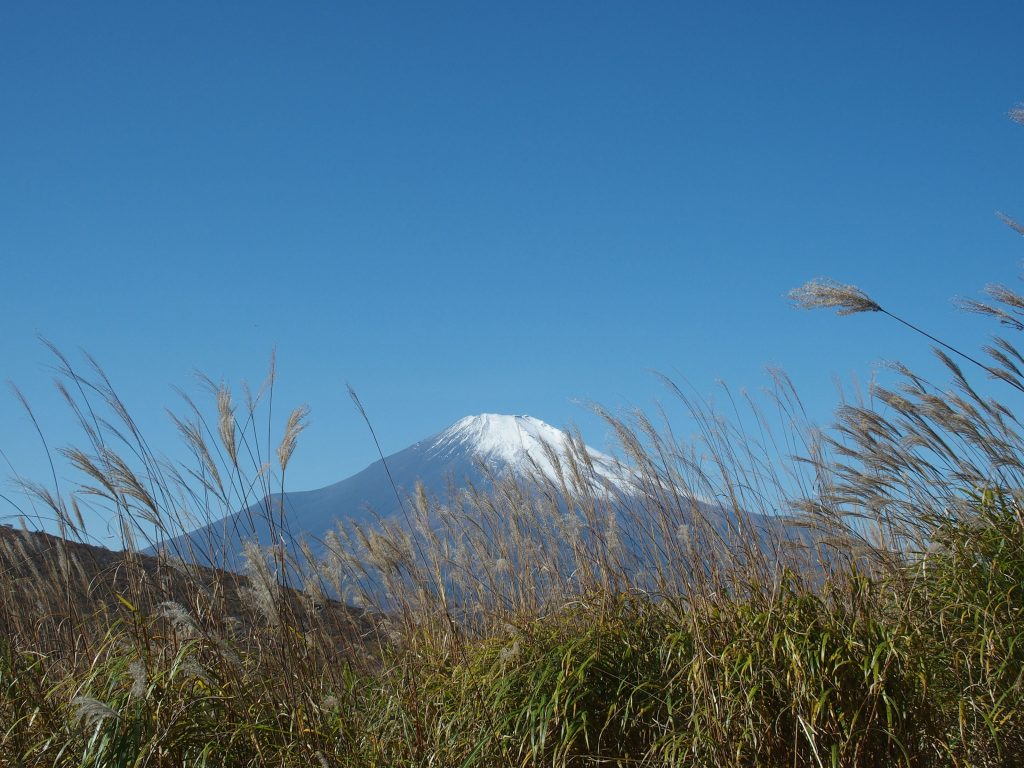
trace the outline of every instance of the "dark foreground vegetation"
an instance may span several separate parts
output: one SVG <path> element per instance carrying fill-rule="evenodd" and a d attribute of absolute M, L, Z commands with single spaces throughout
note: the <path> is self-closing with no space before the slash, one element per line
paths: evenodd
<path fill-rule="evenodd" d="M 838 408 L 835 427 L 824 433 L 804 422 L 797 397 L 782 374 L 776 375 L 767 406 L 730 404 L 730 419 L 668 384 L 683 416 L 603 415 L 615 432 L 634 487 L 628 494 L 602 483 L 577 439 L 558 458 L 559 479 L 501 480 L 447 499 L 409 498 L 402 519 L 364 529 L 344 528 L 311 547 L 290 538 L 282 511 L 268 502 L 263 511 L 282 543 L 268 551 L 249 550 L 245 576 L 190 565 L 190 552 L 144 557 L 139 551 L 280 491 L 306 412 L 296 410 L 278 441 L 268 442 L 263 414 L 273 383 L 237 403 L 225 388 L 210 384 L 216 406 L 209 415 L 190 401 L 178 425 L 194 461 L 171 463 L 157 459 L 98 367 L 81 372 L 58 354 L 62 391 L 83 428 L 83 446 L 63 452 L 83 480 L 73 489 L 24 484 L 35 500 L 30 514 L 55 517 L 67 541 L 4 531 L 0 545 L 0 764 L 23 766 L 877 766 L 1015 766 L 1024 758 L 1024 437 L 1015 410 L 1024 388 L 1024 359 L 1010 340 L 997 339 L 975 356 L 938 346 L 949 380 L 938 386 L 898 367 L 892 384 Z M 854 287 L 814 281 L 793 295 L 803 306 L 890 314 Z M 119 527 L 128 552 L 117 555 L 71 543 L 84 536 L 79 510 L 88 504 Z M 1012 330 L 1024 329 L 1024 297 L 998 285 L 967 309 L 994 316 Z M 698 438 L 683 443 L 671 431 L 681 418 L 697 425 Z M 759 515 L 785 516 L 788 525 L 759 526 Z"/>

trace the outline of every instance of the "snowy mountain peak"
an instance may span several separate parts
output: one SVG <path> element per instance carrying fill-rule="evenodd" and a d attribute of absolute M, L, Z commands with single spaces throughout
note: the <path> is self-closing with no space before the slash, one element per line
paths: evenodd
<path fill-rule="evenodd" d="M 565 433 L 533 417 L 496 414 L 481 414 L 463 418 L 439 435 L 435 444 L 437 448 L 458 446 L 470 450 L 479 457 L 512 460 L 519 458 L 525 453 L 531 454 L 540 449 L 543 441 L 557 448 L 561 447 L 566 437 Z"/>
<path fill-rule="evenodd" d="M 556 454 L 564 456 L 569 434 L 536 418 L 526 415 L 481 414 L 463 418 L 438 435 L 428 451 L 433 455 L 444 455 L 456 452 L 468 452 L 479 460 L 493 465 L 504 466 L 521 474 L 527 474 L 535 468 L 551 479 L 556 479 L 558 474 L 544 447 L 549 445 Z M 613 459 L 587 446 L 587 451 L 597 473 L 617 485 L 621 483 L 623 476 Z"/>

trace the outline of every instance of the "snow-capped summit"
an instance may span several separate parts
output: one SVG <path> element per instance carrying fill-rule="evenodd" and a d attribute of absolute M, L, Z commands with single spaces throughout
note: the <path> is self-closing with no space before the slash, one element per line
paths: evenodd
<path fill-rule="evenodd" d="M 531 416 L 516 416 L 487 413 L 463 418 L 435 437 L 428 453 L 435 456 L 453 455 L 468 451 L 480 461 L 502 471 L 511 471 L 525 476 L 537 469 L 551 480 L 556 480 L 558 473 L 545 446 L 552 448 L 557 456 L 565 456 L 569 437 L 567 433 Z M 595 471 L 604 479 L 616 485 L 621 483 L 622 473 L 611 458 L 589 447 L 585 447 Z"/>
<path fill-rule="evenodd" d="M 539 447 L 542 441 L 559 447 L 565 437 L 565 433 L 529 415 L 516 416 L 486 413 L 461 419 L 439 434 L 435 440 L 435 450 L 467 446 L 480 456 L 489 456 L 514 461 L 524 452 L 529 453 Z"/>

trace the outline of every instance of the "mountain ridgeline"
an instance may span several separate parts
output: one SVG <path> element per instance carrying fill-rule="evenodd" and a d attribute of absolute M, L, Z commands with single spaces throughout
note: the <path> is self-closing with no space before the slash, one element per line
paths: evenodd
<path fill-rule="evenodd" d="M 369 525 L 378 519 L 397 520 L 409 509 L 418 482 L 430 498 L 444 503 L 470 484 L 484 488 L 494 479 L 511 476 L 524 482 L 539 477 L 558 483 L 559 467 L 567 457 L 570 435 L 531 416 L 484 414 L 463 418 L 443 431 L 373 463 L 355 475 L 319 489 L 273 494 L 241 510 L 165 543 L 167 552 L 191 560 L 227 567 L 237 567 L 244 543 L 252 541 L 266 547 L 279 543 L 282 524 L 286 540 L 306 540 L 315 551 L 326 535 L 340 524 Z M 630 493 L 631 473 L 614 459 L 587 446 L 576 446 L 574 453 L 585 451 L 596 492 L 605 490 L 617 495 Z"/>

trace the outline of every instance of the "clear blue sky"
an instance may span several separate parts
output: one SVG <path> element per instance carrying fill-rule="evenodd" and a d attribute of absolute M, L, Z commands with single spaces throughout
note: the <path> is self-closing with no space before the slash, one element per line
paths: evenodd
<path fill-rule="evenodd" d="M 797 312 L 783 298 L 787 290 L 819 274 L 858 284 L 884 305 L 969 348 L 989 332 L 987 323 L 957 314 L 948 299 L 975 293 L 988 281 L 1015 282 L 1024 243 L 993 216 L 997 209 L 1024 216 L 1024 131 L 1005 116 L 1024 96 L 1023 5 L 1016 3 L 420 3 L 132 3 L 7 3 L 0 11 L 0 256 L 2 263 L 0 378 L 15 380 L 38 406 L 48 436 L 57 446 L 74 440 L 72 422 L 51 390 L 41 333 L 70 352 L 83 347 L 101 360 L 158 449 L 173 450 L 164 408 L 177 402 L 170 385 L 189 385 L 193 368 L 233 383 L 259 380 L 272 347 L 279 352 L 278 404 L 310 403 L 314 414 L 292 465 L 292 488 L 318 488 L 372 462 L 375 450 L 343 390 L 347 379 L 360 391 L 386 451 L 397 450 L 471 412 L 529 413 L 557 425 L 577 421 L 590 442 L 603 448 L 608 435 L 577 401 L 647 407 L 664 393 L 648 370 L 661 370 L 711 394 L 719 377 L 737 388 L 764 386 L 767 363 L 787 368 L 816 416 L 826 422 L 835 399 L 832 376 L 868 378 L 876 361 L 892 357 L 927 366 L 927 345 L 879 316 L 844 318 Z M 0 445 L 24 474 L 45 478 L 45 462 L 27 419 L 7 395 L 0 397 Z"/>

